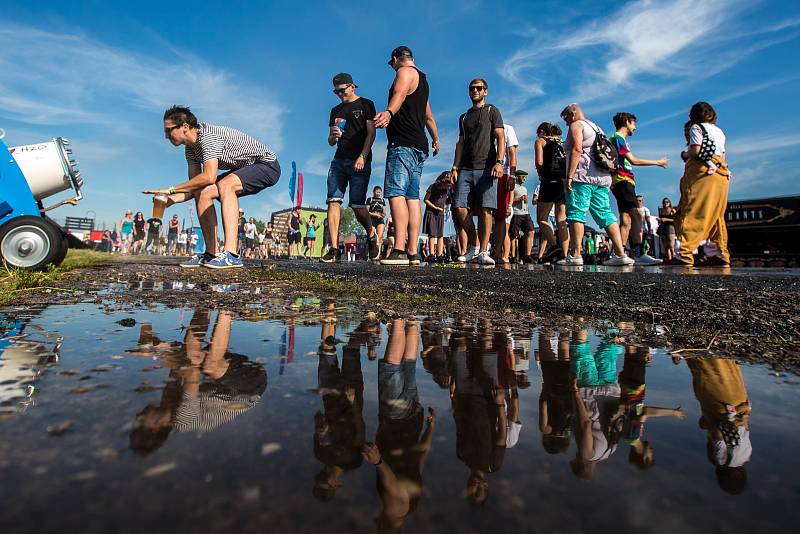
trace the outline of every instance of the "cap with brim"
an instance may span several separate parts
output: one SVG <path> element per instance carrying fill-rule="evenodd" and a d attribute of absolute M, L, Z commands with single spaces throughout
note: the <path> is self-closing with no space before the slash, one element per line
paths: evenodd
<path fill-rule="evenodd" d="M 348 73 L 340 73 L 333 77 L 333 85 L 353 84 L 355 87 L 352 76 Z"/>
<path fill-rule="evenodd" d="M 398 58 L 406 56 L 413 58 L 413 54 L 411 50 L 406 46 L 397 46 L 392 52 L 388 61 L 388 64 L 391 65 L 392 63 L 392 58 Z"/>
<path fill-rule="evenodd" d="M 528 176 L 528 172 L 519 169 L 515 171 L 515 176 L 520 177 L 526 177 Z"/>

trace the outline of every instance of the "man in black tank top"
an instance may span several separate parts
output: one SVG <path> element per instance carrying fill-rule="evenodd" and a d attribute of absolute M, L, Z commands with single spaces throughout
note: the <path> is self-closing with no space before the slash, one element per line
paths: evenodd
<path fill-rule="evenodd" d="M 384 196 L 388 198 L 396 231 L 394 249 L 381 263 L 385 265 L 419 265 L 419 257 L 417 252 L 421 217 L 419 194 L 419 183 L 424 162 L 428 156 L 428 142 L 425 133 L 426 128 L 431 136 L 434 156 L 440 151 L 437 127 L 428 100 L 429 88 L 425 74 L 415 67 L 411 50 L 407 47 L 401 46 L 393 50 L 389 64 L 397 73 L 389 92 L 389 98 L 386 110 L 376 115 L 374 121 L 375 128 L 386 128 L 388 143 L 384 189 Z"/>

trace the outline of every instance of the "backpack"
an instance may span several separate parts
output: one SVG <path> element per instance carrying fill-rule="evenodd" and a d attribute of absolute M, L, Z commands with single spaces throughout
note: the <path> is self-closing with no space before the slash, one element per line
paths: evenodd
<path fill-rule="evenodd" d="M 611 173 L 617 169 L 618 154 L 617 150 L 601 130 L 588 121 L 586 121 L 595 132 L 596 136 L 591 148 L 591 156 L 594 162 L 599 171 Z"/>
<path fill-rule="evenodd" d="M 567 168 L 565 151 L 562 144 L 558 140 L 552 139 L 547 139 L 545 146 L 545 155 L 550 157 L 548 162 L 547 160 L 543 166 L 546 173 L 549 177 L 560 179 L 564 179 L 566 176 Z"/>

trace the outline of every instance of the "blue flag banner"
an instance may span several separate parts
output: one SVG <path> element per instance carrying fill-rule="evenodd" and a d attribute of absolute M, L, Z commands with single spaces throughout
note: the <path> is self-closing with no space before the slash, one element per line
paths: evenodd
<path fill-rule="evenodd" d="M 289 198 L 294 205 L 297 180 L 297 169 L 295 161 L 292 161 L 291 164 L 292 169 L 292 173 L 289 182 Z"/>

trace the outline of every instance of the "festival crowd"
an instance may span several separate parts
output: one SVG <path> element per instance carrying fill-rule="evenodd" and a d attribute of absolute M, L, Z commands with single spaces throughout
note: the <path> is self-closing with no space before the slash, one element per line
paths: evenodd
<path fill-rule="evenodd" d="M 612 266 L 668 264 L 693 267 L 698 254 L 705 265 L 726 266 L 730 265 L 724 216 L 731 173 L 725 159 L 726 139 L 712 105 L 700 101 L 691 107 L 683 134 L 687 146 L 680 156 L 685 164 L 677 207 L 666 197 L 654 218 L 636 191 L 635 166 L 668 167 L 668 158 L 646 159 L 633 155 L 630 140 L 637 130 L 637 116 L 625 111 L 613 115 L 614 133 L 610 136 L 575 103 L 569 104 L 559 113 L 567 132 L 553 122 L 540 123 L 533 143 L 538 184 L 531 193 L 526 185 L 528 173 L 517 167 L 517 151 L 521 145 L 513 127 L 504 121 L 500 109 L 488 102 L 489 84 L 481 77 L 468 83 L 469 108 L 458 118 L 458 134 L 451 170 L 440 174 L 421 198 L 420 181 L 426 160 L 441 150 L 437 124 L 429 103 L 430 88 L 426 75 L 416 66 L 411 49 L 402 45 L 393 50 L 388 63 L 396 73 L 384 111 L 377 112 L 374 102 L 355 93 L 358 87 L 348 72 L 333 77 L 333 92 L 340 101 L 329 113 L 327 143 L 336 149 L 327 178 L 327 214 L 323 231 L 325 250 L 319 261 L 330 263 L 341 261 L 349 251 L 340 245 L 341 207 L 345 198 L 366 235 L 366 258 L 384 265 L 419 265 L 424 258 L 429 263 L 441 261 L 474 262 L 487 267 L 515 262 L 578 266 L 588 262 Z M 258 233 L 249 220 L 243 226 L 237 198 L 258 193 L 277 183 L 281 172 L 276 153 L 252 137 L 232 128 L 199 122 L 189 108 L 174 105 L 164 115 L 164 134 L 174 146 L 184 146 L 190 180 L 167 188 L 143 191 L 168 206 L 194 200 L 203 235 L 217 235 L 216 199 L 221 206 L 224 240 L 207 242 L 204 252 L 196 254 L 182 267 L 234 268 L 242 266 L 242 258 L 264 257 L 280 253 L 280 237 L 268 229 Z M 123 235 L 134 235 L 130 242 L 134 252 L 160 247 L 166 239 L 166 250 L 178 254 L 182 232 L 174 233 L 172 219 L 165 238 L 161 237 L 160 219 L 138 215 L 120 222 Z M 313 215 L 304 221 L 296 208 L 290 216 L 286 238 L 289 256 L 309 255 L 321 225 Z M 368 199 L 373 146 L 378 129 L 385 129 L 388 143 L 383 187 L 375 186 Z M 449 210 L 458 235 L 450 247 L 444 239 L 445 214 Z M 306 227 L 304 252 L 300 253 L 301 225 Z M 610 197 L 615 197 L 619 214 L 612 213 Z M 420 233 L 426 234 L 424 250 L 420 250 Z M 587 227 L 589 214 L 597 228 Z"/>

